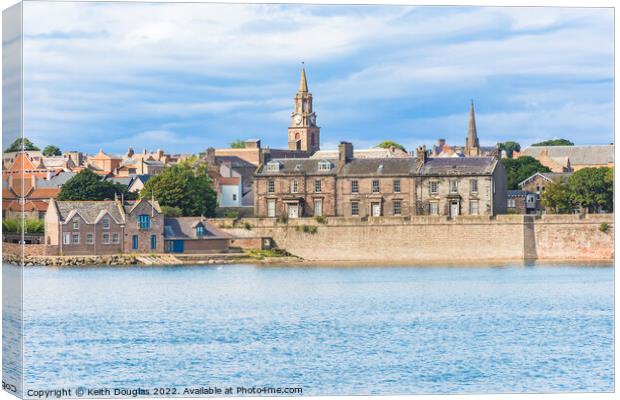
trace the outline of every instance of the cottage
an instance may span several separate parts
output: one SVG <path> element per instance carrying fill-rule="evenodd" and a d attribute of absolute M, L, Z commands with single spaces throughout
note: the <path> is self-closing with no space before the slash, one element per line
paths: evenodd
<path fill-rule="evenodd" d="M 229 251 L 230 240 L 232 236 L 216 228 L 202 217 L 178 217 L 174 218 L 166 218 L 164 223 L 165 249 L 166 253 L 188 253 L 192 254 L 215 253 L 224 253 Z"/>

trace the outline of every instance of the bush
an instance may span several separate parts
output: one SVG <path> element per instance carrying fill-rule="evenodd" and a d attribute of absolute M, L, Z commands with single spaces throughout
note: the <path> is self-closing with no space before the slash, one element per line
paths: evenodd
<path fill-rule="evenodd" d="M 249 230 L 251 230 L 252 229 L 252 225 L 250 223 L 246 222 L 244 224 L 244 229 Z"/>
<path fill-rule="evenodd" d="M 278 223 L 287 224 L 288 222 L 288 216 L 286 214 L 282 214 L 277 220 Z"/>
<path fill-rule="evenodd" d="M 318 230 L 316 226 L 312 226 L 304 225 L 302 227 L 302 231 L 305 233 L 316 234 Z"/>
<path fill-rule="evenodd" d="M 44 233 L 44 222 L 37 219 L 25 220 L 22 225 L 22 220 L 16 219 L 7 219 L 2 222 L 3 231 L 7 233 L 21 233 L 23 229 L 25 233 Z"/>
<path fill-rule="evenodd" d="M 226 210 L 225 216 L 226 218 L 237 219 L 239 218 L 239 212 L 236 210 L 228 210 L 227 212 Z"/>
<path fill-rule="evenodd" d="M 609 227 L 610 226 L 606 223 L 604 222 L 599 225 L 599 230 L 604 233 L 606 233 L 608 231 Z"/>
<path fill-rule="evenodd" d="M 327 219 L 323 216 L 315 216 L 314 218 L 318 223 L 325 224 L 327 223 Z"/>

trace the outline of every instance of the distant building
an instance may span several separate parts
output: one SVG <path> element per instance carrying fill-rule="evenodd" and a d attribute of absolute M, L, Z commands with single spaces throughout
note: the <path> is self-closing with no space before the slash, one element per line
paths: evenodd
<path fill-rule="evenodd" d="M 483 156 L 490 157 L 499 157 L 501 154 L 497 146 L 480 146 L 477 131 L 475 117 L 474 104 L 472 99 L 470 107 L 468 129 L 464 146 L 454 145 L 447 144 L 445 139 L 438 139 L 436 144 L 431 149 L 430 156 L 434 158 L 439 158 L 470 157 L 479 157 Z"/>
<path fill-rule="evenodd" d="M 225 253 L 229 251 L 230 240 L 233 236 L 216 228 L 202 217 L 180 217 L 172 218 L 166 217 L 164 229 L 165 245 L 165 252 L 170 253 L 203 254 L 208 253 Z"/>
<path fill-rule="evenodd" d="M 537 199 L 535 194 L 522 190 L 507 190 L 507 213 L 524 214 L 535 214 L 536 212 Z"/>
<path fill-rule="evenodd" d="M 539 160 L 541 164 L 546 166 L 556 173 L 571 172 L 590 167 L 614 167 L 614 144 L 608 145 L 586 145 L 564 146 L 531 146 L 513 154 L 513 158 L 529 156 Z"/>
<path fill-rule="evenodd" d="M 355 158 L 352 144 L 343 141 L 339 147 L 338 159 L 271 159 L 260 165 L 256 172 L 254 180 L 255 203 L 254 208 L 257 217 L 278 217 L 283 215 L 292 218 L 314 216 L 372 217 L 385 216 L 442 215 L 453 217 L 460 215 L 493 215 L 506 213 L 506 172 L 498 159 L 493 157 L 429 158 L 425 146 L 419 147 L 416 158 Z"/>
<path fill-rule="evenodd" d="M 519 187 L 533 196 L 535 200 L 535 207 L 534 205 L 535 212 L 539 214 L 546 210 L 542 204 L 541 200 L 547 186 L 551 183 L 561 180 L 567 180 L 573 174 L 569 172 L 565 173 L 557 173 L 553 172 L 549 173 L 543 172 L 538 172 L 519 183 Z"/>

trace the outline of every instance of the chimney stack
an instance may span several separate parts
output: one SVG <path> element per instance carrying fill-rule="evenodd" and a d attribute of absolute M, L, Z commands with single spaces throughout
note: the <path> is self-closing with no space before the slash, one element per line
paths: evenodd
<path fill-rule="evenodd" d="M 349 162 L 353 159 L 353 147 L 352 143 L 344 141 L 342 141 L 339 145 L 339 153 L 338 151 L 339 157 L 339 165 L 343 165 Z"/>
<path fill-rule="evenodd" d="M 441 138 L 437 140 L 437 146 L 440 147 L 441 147 L 445 146 L 446 142 L 447 141 L 443 138 Z"/>
<path fill-rule="evenodd" d="M 420 146 L 418 146 L 416 156 L 416 166 L 419 168 L 423 166 L 427 161 L 427 152 L 425 144 Z"/>
<path fill-rule="evenodd" d="M 260 151 L 259 162 L 262 164 L 264 164 L 271 160 L 271 153 L 270 148 L 266 147 L 268 148 L 262 149 Z"/>
<path fill-rule="evenodd" d="M 214 166 L 216 162 L 215 151 L 215 149 L 211 147 L 208 147 L 206 151 L 206 159 L 208 166 Z"/>

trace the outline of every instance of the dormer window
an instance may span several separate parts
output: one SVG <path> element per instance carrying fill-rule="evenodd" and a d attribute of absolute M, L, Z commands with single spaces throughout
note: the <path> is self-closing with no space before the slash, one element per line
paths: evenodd
<path fill-rule="evenodd" d="M 200 224 L 196 226 L 196 236 L 201 237 L 205 236 L 206 235 L 206 231 L 204 226 L 201 224 Z"/>
<path fill-rule="evenodd" d="M 265 169 L 268 171 L 279 171 L 281 167 L 281 163 L 277 161 L 269 161 L 266 165 Z"/>
<path fill-rule="evenodd" d="M 103 218 L 102 223 L 103 230 L 104 229 L 110 229 L 110 219 L 108 218 Z"/>
<path fill-rule="evenodd" d="M 318 163 L 318 170 L 321 171 L 328 171 L 332 169 L 332 163 L 326 160 L 323 160 Z"/>

